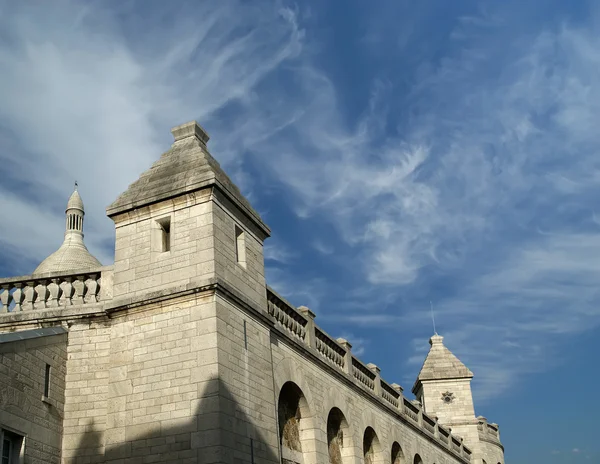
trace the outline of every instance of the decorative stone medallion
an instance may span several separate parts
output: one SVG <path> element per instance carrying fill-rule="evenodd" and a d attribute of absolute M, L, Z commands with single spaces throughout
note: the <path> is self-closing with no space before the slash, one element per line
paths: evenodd
<path fill-rule="evenodd" d="M 455 398 L 454 399 L 454 394 L 451 392 L 447 391 L 443 393 L 442 394 L 442 399 L 445 404 L 449 404 L 453 402 Z"/>

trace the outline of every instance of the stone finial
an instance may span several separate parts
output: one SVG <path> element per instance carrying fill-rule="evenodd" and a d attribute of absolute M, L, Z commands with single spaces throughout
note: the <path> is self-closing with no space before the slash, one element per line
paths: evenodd
<path fill-rule="evenodd" d="M 171 133 L 173 134 L 175 142 L 186 139 L 191 137 L 195 137 L 202 143 L 206 145 L 210 137 L 204 129 L 195 121 L 193 121 L 177 126 L 171 129 Z"/>
<path fill-rule="evenodd" d="M 368 363 L 367 366 L 370 370 L 378 374 L 379 372 L 380 374 L 380 368 L 376 365 L 372 363 Z"/>
<path fill-rule="evenodd" d="M 438 345 L 443 345 L 443 336 L 441 336 L 436 333 L 436 334 L 431 337 L 429 342 L 431 346 Z"/>
<path fill-rule="evenodd" d="M 352 345 L 346 339 L 342 338 L 337 338 L 337 342 L 347 350 L 345 351 L 351 351 Z"/>
<path fill-rule="evenodd" d="M 403 392 L 403 387 L 396 383 L 392 383 L 390 386 L 395 390 L 401 393 Z"/>
<path fill-rule="evenodd" d="M 316 316 L 316 314 L 309 308 L 305 306 L 300 306 L 297 308 L 299 312 L 307 318 L 309 319 L 313 319 L 314 320 Z"/>

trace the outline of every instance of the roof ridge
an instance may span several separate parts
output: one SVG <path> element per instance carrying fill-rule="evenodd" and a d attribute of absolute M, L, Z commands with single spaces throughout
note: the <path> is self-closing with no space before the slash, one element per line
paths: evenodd
<path fill-rule="evenodd" d="M 107 207 L 107 213 L 110 217 L 139 207 L 171 198 L 207 187 L 214 184 L 224 193 L 250 218 L 269 235 L 270 231 L 259 215 L 221 167 L 219 163 L 212 155 L 206 145 L 209 137 L 197 122 L 193 121 L 171 129 L 175 139 L 170 148 L 166 151 L 123 192 L 117 198 L 112 204 Z"/>

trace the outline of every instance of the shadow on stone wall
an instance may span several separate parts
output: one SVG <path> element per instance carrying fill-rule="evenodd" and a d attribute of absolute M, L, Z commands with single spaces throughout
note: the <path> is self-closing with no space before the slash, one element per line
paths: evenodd
<path fill-rule="evenodd" d="M 276 449 L 276 442 L 268 444 L 264 436 L 252 423 L 235 399 L 226 385 L 217 377 L 206 382 L 206 386 L 193 419 L 183 419 L 175 425 L 170 426 L 157 420 L 155 429 L 151 432 L 128 438 L 127 433 L 131 433 L 130 427 L 121 444 L 106 447 L 104 455 L 101 454 L 103 443 L 103 433 L 95 430 L 86 433 L 79 442 L 74 456 L 61 462 L 69 464 L 99 463 L 128 464 L 164 463 L 225 463 L 238 464 L 279 463 L 278 457 L 273 450 Z"/>

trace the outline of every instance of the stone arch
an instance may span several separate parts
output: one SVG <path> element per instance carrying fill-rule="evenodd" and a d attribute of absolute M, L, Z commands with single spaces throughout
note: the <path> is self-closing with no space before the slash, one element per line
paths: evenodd
<path fill-rule="evenodd" d="M 311 447 L 313 425 L 310 409 L 304 393 L 294 382 L 288 381 L 281 388 L 279 392 L 278 403 L 279 446 L 280 444 L 282 462 L 292 464 L 303 464 L 307 461 L 304 454 L 313 447 Z"/>
<path fill-rule="evenodd" d="M 413 464 L 423 464 L 423 461 L 419 454 L 417 452 L 414 457 Z"/>
<path fill-rule="evenodd" d="M 274 374 L 275 386 L 279 392 L 285 383 L 290 381 L 296 384 L 301 390 L 312 410 L 314 404 L 311 391 L 302 373 L 304 371 L 299 366 L 297 362 L 290 358 L 285 358 L 278 363 L 274 370 Z"/>
<path fill-rule="evenodd" d="M 343 438 L 344 442 L 343 455 L 343 464 L 352 463 L 353 464 L 361 461 L 360 445 L 362 444 L 362 437 L 359 437 L 361 428 L 361 424 L 351 423 L 346 420 L 346 414 L 349 418 L 354 416 L 354 411 L 352 398 L 344 392 L 344 389 L 332 386 L 326 392 L 323 396 L 322 407 L 319 417 L 322 421 L 322 426 L 323 452 L 319 454 L 323 457 L 317 462 L 320 464 L 330 462 L 329 457 L 328 425 L 329 415 L 333 409 L 338 409 L 344 417 L 343 426 Z"/>
<path fill-rule="evenodd" d="M 396 440 L 392 445 L 391 454 L 391 463 L 394 464 L 405 464 L 404 454 L 402 449 L 400 445 Z"/>
<path fill-rule="evenodd" d="M 319 418 L 322 414 L 319 410 L 319 405 L 314 402 L 310 388 L 306 379 L 306 370 L 301 369 L 296 361 L 291 358 L 287 357 L 278 362 L 274 369 L 274 380 L 276 392 L 281 392 L 286 383 L 290 382 L 296 385 L 300 390 L 302 394 L 302 401 L 299 402 L 301 418 L 300 422 L 302 450 L 302 456 L 304 459 L 304 463 L 309 464 L 323 461 L 317 456 L 325 454 L 325 439 L 321 435 L 319 427 L 324 418 Z M 279 403 L 279 397 L 277 397 L 277 406 Z"/>
<path fill-rule="evenodd" d="M 347 464 L 351 462 L 352 452 L 352 444 L 350 428 L 344 415 L 339 408 L 333 407 L 329 412 L 327 419 L 327 442 L 329 461 L 330 464 Z"/>
<path fill-rule="evenodd" d="M 376 433 L 372 427 L 368 426 L 365 430 L 363 437 L 363 448 L 364 464 L 382 464 L 384 461 L 382 453 L 382 448 Z"/>

